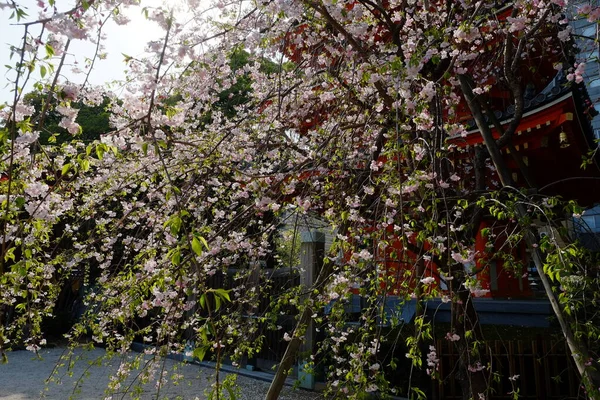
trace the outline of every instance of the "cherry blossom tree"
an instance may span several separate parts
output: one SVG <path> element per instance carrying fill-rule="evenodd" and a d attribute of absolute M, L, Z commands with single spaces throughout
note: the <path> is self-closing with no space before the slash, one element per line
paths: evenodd
<path fill-rule="evenodd" d="M 499 150 L 508 148 L 523 115 L 529 66 L 547 58 L 568 69 L 569 31 L 561 1 L 517 1 L 507 5 L 483 1 L 305 1 L 218 1 L 208 7 L 190 0 L 185 13 L 159 8 L 144 8 L 145 15 L 163 31 L 162 40 L 148 43 L 147 58 L 126 57 L 130 73 L 122 93 L 110 95 L 111 129 L 91 144 L 80 141 L 75 104 L 97 105 L 106 102 L 107 91 L 90 85 L 85 74 L 80 84 L 61 79 L 71 41 L 87 41 L 100 57 L 107 21 L 126 23 L 122 11 L 136 2 L 88 1 L 64 10 L 54 2 L 39 1 L 39 17 L 29 20 L 18 2 L 0 3 L 14 12 L 14 22 L 23 26 L 23 41 L 11 48 L 17 60 L 12 70 L 13 101 L 2 108 L 4 124 L 0 138 L 2 253 L 0 263 L 0 350 L 18 341 L 34 351 L 44 344 L 43 318 L 50 316 L 61 287 L 73 274 L 84 274 L 87 283 L 86 312 L 70 334 L 74 342 L 87 335 L 114 351 L 126 352 L 134 340 L 149 343 L 148 353 L 157 357 L 186 350 L 199 359 L 212 357 L 219 368 L 226 356 L 237 363 L 261 350 L 265 330 L 278 330 L 277 314 L 291 308 L 297 314 L 295 329 L 280 334 L 289 342 L 267 397 L 276 399 L 291 366 L 298 356 L 305 331 L 317 327 L 327 333 L 317 356 L 335 361 L 326 374 L 331 394 L 347 397 L 373 392 L 425 396 L 424 388 L 411 384 L 399 388 L 384 375 L 395 362 L 380 349 L 393 339 L 383 325 L 398 325 L 384 312 L 387 295 L 419 301 L 414 330 L 407 342 L 409 360 L 437 378 L 437 353 L 429 347 L 433 332 L 422 308 L 426 301 L 438 296 L 452 304 L 452 325 L 446 336 L 460 351 L 459 379 L 465 398 L 488 398 L 493 371 L 472 299 L 485 293 L 475 276 L 487 267 L 473 248 L 485 214 L 494 214 L 490 247 L 499 228 L 512 237 L 499 250 L 508 254 L 522 240 L 532 249 L 543 277 L 547 257 L 560 249 L 547 241 L 541 249 L 528 221 L 538 218 L 552 219 L 554 200 L 542 200 L 517 191 Z M 259 266 L 284 267 L 276 245 L 279 225 L 298 216 L 316 216 L 335 231 L 336 239 L 312 287 L 299 286 L 273 296 L 272 277 Z M 599 387 L 592 355 L 563 312 L 548 279 L 545 287 L 590 396 Z M 61 114 L 60 126 L 74 137 L 58 146 L 36 145 L 49 111 Z M 490 92 L 501 86 L 508 94 L 515 114 L 506 128 L 495 121 Z M 466 131 L 467 116 L 473 117 L 485 144 L 457 156 L 456 143 Z M 367 300 L 357 326 L 349 327 L 344 305 L 354 289 Z M 38 71 L 42 78 L 34 86 L 44 100 L 40 114 L 23 101 L 23 92 Z M 109 389 L 118 390 L 131 366 L 123 365 Z M 530 187 L 535 188 L 522 159 L 511 151 Z M 148 368 L 144 379 L 164 380 L 159 371 Z M 216 373 L 216 397 L 231 382 L 220 382 Z M 582 69 L 573 67 L 568 78 L 578 82 Z M 456 157 L 467 160 L 468 168 L 457 166 Z M 490 121 L 501 137 L 492 137 Z M 566 204 L 572 214 L 578 206 Z"/>

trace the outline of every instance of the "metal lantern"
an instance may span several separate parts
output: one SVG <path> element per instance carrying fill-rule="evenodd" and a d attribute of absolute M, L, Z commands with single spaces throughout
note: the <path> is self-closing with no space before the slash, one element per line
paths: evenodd
<path fill-rule="evenodd" d="M 568 139 L 566 132 L 565 133 L 563 129 L 559 134 L 559 138 L 560 148 L 566 148 L 570 146 L 570 142 L 569 144 Z"/>

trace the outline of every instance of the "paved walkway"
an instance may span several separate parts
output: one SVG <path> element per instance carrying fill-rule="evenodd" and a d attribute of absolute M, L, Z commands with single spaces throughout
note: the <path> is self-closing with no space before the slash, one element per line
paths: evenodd
<path fill-rule="evenodd" d="M 88 351 L 78 350 L 70 360 L 75 361 L 73 367 L 68 371 L 69 360 L 61 367 L 59 363 L 61 356 L 67 353 L 65 348 L 53 348 L 40 351 L 41 360 L 29 351 L 17 351 L 8 353 L 8 364 L 0 364 L 0 400 L 23 400 L 38 399 L 65 400 L 71 398 L 79 400 L 126 399 L 136 398 L 152 400 L 159 399 L 203 400 L 207 398 L 205 393 L 215 381 L 215 374 L 213 369 L 191 364 L 185 364 L 169 359 L 162 359 L 153 364 L 157 374 L 144 385 L 139 385 L 139 380 L 134 381 L 134 377 L 140 377 L 140 369 L 132 371 L 130 376 L 112 396 L 105 393 L 111 376 L 117 372 L 122 359 L 130 360 L 141 355 L 137 353 L 129 353 L 123 358 L 119 356 L 106 361 L 104 349 L 96 349 Z M 241 400 L 264 399 L 269 383 L 243 376 L 237 376 L 237 383 Z M 320 398 L 320 394 L 299 390 L 293 391 L 287 386 L 281 396 L 281 400 L 311 400 Z M 174 384 L 171 379 L 157 391 L 156 384 L 157 378 L 162 370 L 166 376 L 180 375 L 178 384 Z M 147 356 L 141 360 L 143 364 L 149 360 Z M 52 376 L 53 382 L 45 383 Z M 221 379 L 228 375 L 221 373 Z M 140 397 L 135 397 L 136 389 Z"/>

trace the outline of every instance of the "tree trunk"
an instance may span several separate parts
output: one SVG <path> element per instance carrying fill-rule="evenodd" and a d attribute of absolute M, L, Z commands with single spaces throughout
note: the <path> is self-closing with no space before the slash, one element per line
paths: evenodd
<path fill-rule="evenodd" d="M 278 366 L 275 376 L 272 381 L 266 396 L 265 400 L 274 400 L 278 399 L 280 393 L 285 383 L 286 379 L 299 351 L 302 341 L 302 337 L 311 317 L 312 313 L 311 307 L 307 306 L 302 313 L 297 323 L 293 333 L 291 341 L 289 342 L 282 360 Z M 312 300 L 313 295 L 311 295 Z"/>
<path fill-rule="evenodd" d="M 569 316 L 563 313 L 561 306 L 553 290 L 553 287 L 544 271 L 543 257 L 537 245 L 537 240 L 532 232 L 527 232 L 525 238 L 527 245 L 531 252 L 534 263 L 547 296 L 549 300 L 555 315 L 559 323 L 574 362 L 581 377 L 589 398 L 596 399 L 600 398 L 600 374 L 594 365 L 586 366 L 587 362 L 593 360 L 585 341 L 576 339 L 571 328 L 573 322 Z M 525 217 L 526 211 L 522 205 L 517 208 L 517 214 L 519 218 Z"/>

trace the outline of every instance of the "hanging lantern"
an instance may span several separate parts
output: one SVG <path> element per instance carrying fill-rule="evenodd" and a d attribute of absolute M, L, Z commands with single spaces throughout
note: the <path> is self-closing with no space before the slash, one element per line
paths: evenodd
<path fill-rule="evenodd" d="M 566 132 L 565 134 L 564 130 L 561 130 L 559 137 L 560 148 L 566 148 L 570 146 L 570 142 L 569 144 L 568 139 Z"/>

